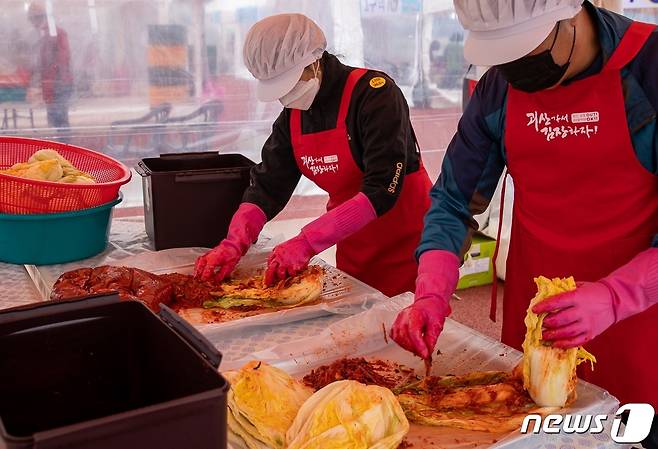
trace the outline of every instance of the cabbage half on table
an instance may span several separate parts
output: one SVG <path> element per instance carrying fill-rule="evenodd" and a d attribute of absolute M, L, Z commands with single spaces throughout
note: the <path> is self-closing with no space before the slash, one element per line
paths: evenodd
<path fill-rule="evenodd" d="M 534 279 L 538 289 L 536 296 L 531 300 L 525 320 L 527 330 L 523 346 L 523 370 L 524 386 L 537 405 L 547 407 L 563 407 L 575 401 L 577 380 L 576 371 L 576 366 L 585 361 L 589 361 L 593 365 L 596 361 L 594 356 L 581 347 L 567 349 L 555 348 L 548 343 L 542 340 L 542 327 L 546 313 L 538 315 L 531 311 L 534 306 L 547 298 L 576 289 L 576 284 L 573 277 L 561 279 L 557 278 L 551 279 L 541 276 Z"/>
<path fill-rule="evenodd" d="M 367 385 L 351 380 L 343 380 L 332 383 L 321 389 L 305 402 L 287 433 L 288 449 L 336 449 L 351 448 L 374 449 L 396 449 L 409 431 L 409 423 L 397 399 L 389 389 L 373 385 Z"/>
<path fill-rule="evenodd" d="M 228 418 L 229 440 L 233 447 L 245 449 L 283 449 L 286 445 L 286 434 L 303 403 L 312 395 L 313 391 L 283 371 L 264 363 L 254 361 L 247 364 L 238 371 L 232 371 L 223 373 L 231 385 L 228 395 Z"/>

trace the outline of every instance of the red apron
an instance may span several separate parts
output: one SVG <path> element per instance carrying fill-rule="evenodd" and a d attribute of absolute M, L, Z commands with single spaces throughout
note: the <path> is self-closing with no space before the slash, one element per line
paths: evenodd
<path fill-rule="evenodd" d="M 337 244 L 337 267 L 391 297 L 406 291 L 413 291 L 417 269 L 414 252 L 419 243 L 423 225 L 423 218 L 429 207 L 429 193 L 431 182 L 422 164 L 417 172 L 405 176 L 402 189 L 394 207 L 356 233 Z M 360 192 L 364 174 L 353 159 L 346 121 L 352 95 L 356 83 L 368 70 L 355 68 L 349 75 L 343 91 L 335 128 L 316 133 L 302 134 L 300 110 L 292 109 L 290 121 L 291 140 L 298 167 L 302 173 L 329 194 L 328 211 L 348 200 Z"/>
<path fill-rule="evenodd" d="M 548 278 L 574 276 L 577 281 L 595 281 L 607 275 L 649 247 L 658 230 L 658 179 L 641 165 L 634 151 L 627 124 L 620 70 L 632 60 L 645 43 L 654 26 L 634 22 L 600 74 L 553 89 L 529 94 L 510 88 L 507 103 L 507 126 L 505 138 L 509 171 L 514 181 L 515 190 L 511 241 L 505 286 L 502 341 L 520 350 L 525 332 L 524 319 L 529 302 L 537 291 L 532 278 L 542 274 Z M 593 372 L 588 367 L 580 371 L 581 377 L 608 390 L 623 402 L 649 402 L 658 408 L 658 388 L 655 381 L 658 364 L 655 353 L 658 348 L 658 306 L 613 326 L 585 347 L 599 359 Z"/>

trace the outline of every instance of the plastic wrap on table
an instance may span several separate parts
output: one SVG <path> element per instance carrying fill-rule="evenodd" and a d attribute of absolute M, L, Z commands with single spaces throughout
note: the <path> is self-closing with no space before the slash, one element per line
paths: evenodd
<path fill-rule="evenodd" d="M 357 313 L 368 308 L 374 303 L 385 297 L 381 292 L 327 264 L 321 258 L 312 258 L 311 263 L 322 266 L 325 271 L 325 280 L 319 303 L 312 304 L 248 317 L 223 323 L 200 325 L 196 327 L 212 341 L 217 342 L 213 334 L 222 329 L 233 329 L 239 327 L 265 325 L 279 325 L 331 314 L 347 315 Z M 44 299 L 49 297 L 54 283 L 61 274 L 77 268 L 104 265 L 118 265 L 137 268 L 158 274 L 162 274 L 175 272 L 185 274 L 192 274 L 196 258 L 208 250 L 204 248 L 175 248 L 161 251 L 143 251 L 124 257 L 125 251 L 108 253 L 102 258 L 89 259 L 78 263 L 34 268 L 36 283 Z M 264 238 L 251 248 L 238 265 L 235 272 L 235 277 L 250 276 L 263 271 L 269 254 L 278 239 Z"/>
<path fill-rule="evenodd" d="M 237 369 L 250 360 L 261 360 L 283 369 L 295 376 L 302 376 L 312 369 L 344 357 L 364 356 L 393 361 L 409 366 L 419 373 L 425 372 L 423 362 L 402 349 L 389 338 L 385 336 L 399 311 L 413 300 L 413 295 L 405 294 L 378 303 L 367 311 L 331 323 L 316 335 L 280 343 L 237 359 L 224 358 L 222 370 Z M 467 447 L 493 447 L 509 449 L 524 448 L 620 448 L 610 437 L 611 419 L 607 419 L 604 433 L 579 435 L 554 434 L 522 435 L 518 432 L 500 434 L 413 425 L 407 440 L 417 448 L 438 447 L 451 449 Z M 443 332 L 438 340 L 432 367 L 432 375 L 464 374 L 472 371 L 495 370 L 511 371 L 523 357 L 520 352 L 448 318 Z M 570 408 L 561 410 L 561 414 L 614 414 L 619 406 L 617 399 L 598 387 L 580 380 L 577 389 L 578 399 Z M 259 338 L 259 335 L 238 332 L 232 332 L 231 338 L 248 344 L 250 338 Z M 219 333 L 215 336 L 220 339 L 223 334 Z"/>
<path fill-rule="evenodd" d="M 34 285 L 26 274 L 22 265 L 15 265 L 4 263 L 0 263 L 0 294 L 0 309 L 20 306 L 40 301 L 40 296 Z"/>

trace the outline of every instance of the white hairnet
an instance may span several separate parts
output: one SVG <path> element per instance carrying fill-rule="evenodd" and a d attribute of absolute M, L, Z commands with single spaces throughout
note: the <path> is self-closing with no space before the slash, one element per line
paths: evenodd
<path fill-rule="evenodd" d="M 324 34 L 317 24 L 307 17 L 301 14 L 281 14 L 268 17 L 256 23 L 249 31 L 246 37 L 243 52 L 243 57 L 246 67 L 259 82 L 257 88 L 258 98 L 262 101 L 271 101 L 281 98 L 290 91 L 299 80 L 304 68 L 321 57 L 327 45 Z"/>
<path fill-rule="evenodd" d="M 574 17 L 581 9 L 583 0 L 454 0 L 455 9 L 462 25 L 469 33 L 465 46 L 465 56 L 471 63 L 479 65 L 494 65 L 506 63 L 524 56 L 536 48 L 550 33 L 558 21 Z"/>

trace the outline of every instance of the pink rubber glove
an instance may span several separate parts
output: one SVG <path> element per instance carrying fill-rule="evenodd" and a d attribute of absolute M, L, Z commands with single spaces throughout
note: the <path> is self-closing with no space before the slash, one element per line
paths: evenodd
<path fill-rule="evenodd" d="M 257 205 L 250 203 L 242 203 L 232 218 L 226 238 L 216 247 L 197 259 L 195 266 L 195 277 L 204 280 L 212 279 L 217 282 L 224 280 L 235 268 L 240 259 L 257 239 L 267 220 L 265 213 Z"/>
<path fill-rule="evenodd" d="M 543 301 L 532 309 L 536 314 L 550 312 L 544 320 L 543 339 L 553 342 L 554 347 L 567 348 L 580 346 L 593 339 L 615 323 L 645 310 L 658 302 L 658 248 L 651 248 L 638 255 L 628 263 L 599 281 L 579 284 L 575 291 L 565 293 Z"/>
<path fill-rule="evenodd" d="M 459 258 L 451 252 L 443 250 L 432 250 L 424 252 L 420 257 L 414 302 L 399 313 L 391 330 L 391 337 L 403 348 L 424 359 L 429 359 L 444 325 L 445 319 L 450 313 L 449 298 L 454 293 L 459 277 Z"/>
<path fill-rule="evenodd" d="M 265 276 L 265 281 L 268 286 L 274 285 L 279 281 L 298 274 L 306 268 L 310 259 L 317 254 L 355 233 L 377 218 L 377 214 L 366 195 L 359 193 L 352 198 L 303 227 L 299 235 L 275 247 L 268 260 L 268 265 Z"/>

